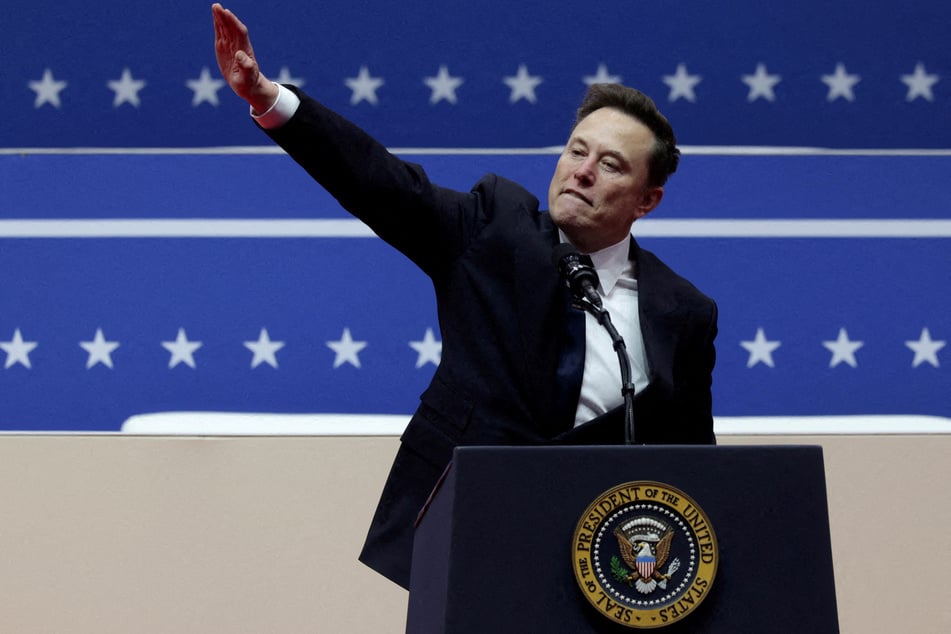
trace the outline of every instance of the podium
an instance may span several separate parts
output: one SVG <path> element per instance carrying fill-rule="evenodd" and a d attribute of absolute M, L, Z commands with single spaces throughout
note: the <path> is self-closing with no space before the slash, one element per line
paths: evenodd
<path fill-rule="evenodd" d="M 838 629 L 822 449 L 814 446 L 587 446 L 579 447 L 462 447 L 455 449 L 453 463 L 422 514 L 416 530 L 406 631 L 412 634 L 502 634 L 510 632 L 630 632 L 643 628 L 665 633 L 707 632 L 836 633 Z M 635 568 L 616 556 L 619 539 L 612 530 L 601 529 L 595 568 L 584 557 L 597 545 L 586 543 L 596 521 L 613 522 L 612 504 L 621 498 L 604 495 L 629 482 L 640 507 L 658 509 L 662 524 L 671 524 L 692 549 L 677 557 L 680 569 L 670 576 L 670 588 L 644 595 L 608 571 L 633 573 Z M 715 536 L 716 556 L 714 576 L 676 595 L 674 585 L 688 570 L 701 570 L 711 546 L 703 531 L 707 522 Z M 629 611 L 604 588 L 619 589 L 645 607 Z M 659 499 L 677 500 L 687 516 L 666 521 L 673 507 Z M 655 567 L 662 572 L 660 548 Z M 666 561 L 668 573 L 677 566 Z M 650 494 L 659 502 L 650 506 Z"/>

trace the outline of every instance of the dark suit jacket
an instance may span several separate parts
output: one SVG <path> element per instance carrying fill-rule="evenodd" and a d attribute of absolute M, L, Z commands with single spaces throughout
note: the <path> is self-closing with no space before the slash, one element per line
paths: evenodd
<path fill-rule="evenodd" d="M 550 257 L 559 235 L 548 214 L 539 210 L 538 200 L 519 185 L 498 176 L 485 176 L 467 194 L 432 185 L 421 167 L 397 159 L 360 129 L 301 93 L 302 105 L 291 121 L 269 134 L 349 211 L 416 263 L 431 279 L 436 293 L 442 344 L 441 363 L 407 427 L 361 555 L 361 560 L 404 587 L 408 587 L 414 520 L 457 445 L 514 445 L 552 443 L 623 443 L 623 408 L 571 430 L 571 412 L 556 411 L 556 374 L 568 305 L 566 292 Z M 650 371 L 650 386 L 635 399 L 637 443 L 712 443 L 711 387 L 717 319 L 716 304 L 632 240 L 631 252 L 638 274 L 640 320 Z"/>

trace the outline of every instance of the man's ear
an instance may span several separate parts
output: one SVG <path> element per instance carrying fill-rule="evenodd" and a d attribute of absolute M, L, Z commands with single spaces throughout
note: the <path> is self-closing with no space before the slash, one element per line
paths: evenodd
<path fill-rule="evenodd" d="M 663 197 L 664 191 L 663 187 L 659 186 L 655 187 L 650 187 L 645 189 L 641 197 L 641 201 L 635 210 L 635 220 L 642 218 L 659 205 Z"/>

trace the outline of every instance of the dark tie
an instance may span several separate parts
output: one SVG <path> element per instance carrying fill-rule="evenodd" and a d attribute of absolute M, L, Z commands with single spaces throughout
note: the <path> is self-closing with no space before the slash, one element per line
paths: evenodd
<path fill-rule="evenodd" d="M 579 399 L 584 366 L 585 348 L 585 316 L 583 310 L 572 306 L 571 292 L 565 287 L 566 313 L 560 358 L 556 378 L 556 424 L 558 433 L 569 430 L 573 427 L 575 415 Z"/>

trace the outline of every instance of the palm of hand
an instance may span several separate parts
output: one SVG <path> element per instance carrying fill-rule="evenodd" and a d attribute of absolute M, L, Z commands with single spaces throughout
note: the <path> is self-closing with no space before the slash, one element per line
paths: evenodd
<path fill-rule="evenodd" d="M 213 15 L 215 30 L 215 48 L 217 61 L 222 75 L 237 95 L 249 101 L 254 107 L 262 95 L 261 85 L 266 84 L 257 64 L 247 28 L 232 12 L 215 3 L 213 7 Z"/>

